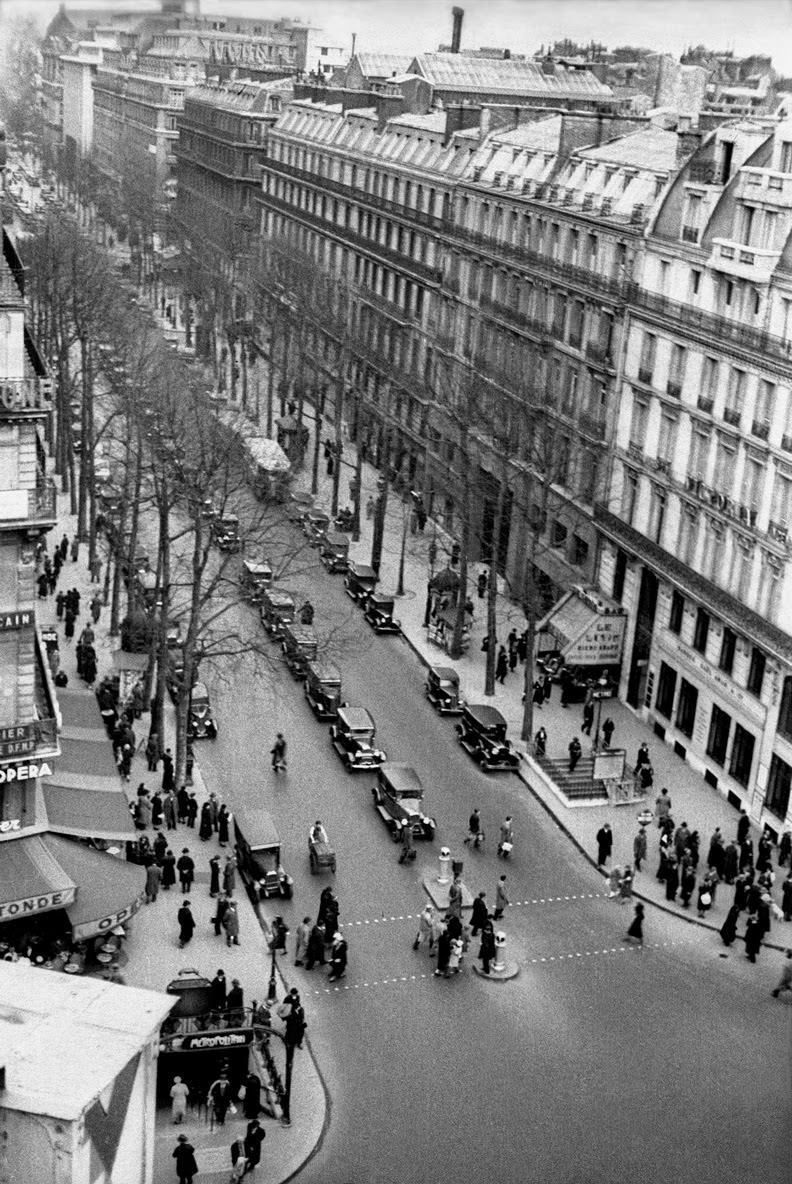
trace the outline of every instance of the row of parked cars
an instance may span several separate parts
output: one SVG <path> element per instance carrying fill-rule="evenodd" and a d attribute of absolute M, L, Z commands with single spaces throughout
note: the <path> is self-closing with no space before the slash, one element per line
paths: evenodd
<path fill-rule="evenodd" d="M 515 769 L 519 763 L 519 754 L 507 738 L 507 722 L 497 709 L 488 704 L 466 704 L 460 696 L 459 676 L 453 668 L 436 666 L 429 668 L 425 689 L 426 697 L 439 714 L 460 716 L 456 731 L 459 742 L 484 771 L 508 770 Z"/>

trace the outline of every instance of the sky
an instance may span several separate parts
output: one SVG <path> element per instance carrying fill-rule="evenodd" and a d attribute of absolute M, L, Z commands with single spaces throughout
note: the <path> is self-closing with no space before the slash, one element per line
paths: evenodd
<path fill-rule="evenodd" d="M 739 56 L 757 52 L 769 53 L 778 71 L 792 76 L 792 0 L 200 0 L 200 12 L 269 18 L 294 17 L 324 29 L 328 44 L 350 47 L 355 32 L 357 50 L 388 50 L 413 53 L 428 51 L 450 41 L 453 3 L 465 10 L 462 47 L 498 46 L 532 54 L 541 45 L 565 37 L 584 42 L 594 39 L 610 46 L 621 44 L 641 45 L 678 55 L 690 44 L 703 43 L 714 49 L 731 49 Z M 0 0 L 0 14 L 24 13 L 35 16 L 43 26 L 58 8 L 57 0 Z M 112 7 L 107 0 L 67 0 L 67 8 Z M 151 0 L 129 0 L 118 8 L 148 10 L 159 7 Z"/>

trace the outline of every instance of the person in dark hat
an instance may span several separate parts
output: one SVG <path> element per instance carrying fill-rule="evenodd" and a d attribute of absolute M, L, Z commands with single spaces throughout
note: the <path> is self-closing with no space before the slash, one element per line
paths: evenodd
<path fill-rule="evenodd" d="M 172 1154 L 176 1161 L 176 1168 L 178 1176 L 178 1184 L 191 1184 L 198 1171 L 195 1155 L 195 1150 L 184 1133 L 177 1136 L 177 1144 Z"/>
<path fill-rule="evenodd" d="M 195 929 L 195 921 L 192 914 L 189 900 L 185 900 L 179 909 L 177 914 L 177 918 L 180 927 L 179 938 L 179 945 L 181 949 L 191 940 Z"/>

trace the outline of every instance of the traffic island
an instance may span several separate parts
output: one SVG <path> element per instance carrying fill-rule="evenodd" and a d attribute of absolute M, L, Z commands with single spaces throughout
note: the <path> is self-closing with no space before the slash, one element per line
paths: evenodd
<path fill-rule="evenodd" d="M 445 912 L 449 909 L 451 888 L 457 876 L 461 877 L 462 861 L 452 861 L 449 849 L 442 847 L 439 856 L 439 869 L 425 868 L 422 874 L 423 886 L 433 906 L 439 911 Z M 461 906 L 463 910 L 472 908 L 473 900 L 472 893 L 459 878 L 458 885 L 461 890 Z"/>
<path fill-rule="evenodd" d="M 490 971 L 486 973 L 481 965 L 473 962 L 473 972 L 486 981 L 504 982 L 516 977 L 519 972 L 519 964 L 515 961 L 506 959 L 505 955 L 506 947 L 506 934 L 500 929 L 495 936 L 495 953 L 490 965 Z"/>

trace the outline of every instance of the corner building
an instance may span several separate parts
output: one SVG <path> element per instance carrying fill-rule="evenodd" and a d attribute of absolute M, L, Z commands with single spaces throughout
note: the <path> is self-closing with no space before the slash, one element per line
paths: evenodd
<path fill-rule="evenodd" d="M 777 834 L 790 824 L 790 787 L 792 783 L 792 380 L 792 123 L 784 120 L 725 123 L 705 139 L 668 186 L 650 224 L 637 280 L 630 285 L 627 331 L 608 497 L 596 506 L 595 521 L 602 538 L 598 574 L 601 587 L 627 609 L 629 622 L 621 691 L 628 704 L 732 802 Z"/>

